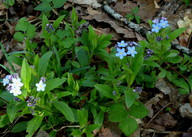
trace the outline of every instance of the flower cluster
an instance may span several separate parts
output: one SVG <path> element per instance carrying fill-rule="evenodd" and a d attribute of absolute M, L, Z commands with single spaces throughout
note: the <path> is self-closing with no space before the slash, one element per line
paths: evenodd
<path fill-rule="evenodd" d="M 36 100 L 34 96 L 29 96 L 27 100 L 26 99 L 27 105 L 27 106 L 32 107 L 34 107 L 36 105 L 37 99 Z"/>
<path fill-rule="evenodd" d="M 7 75 L 3 80 L 3 86 L 6 86 L 7 85 L 6 89 L 11 93 L 13 93 L 14 96 L 18 96 L 18 95 L 22 94 L 21 89 L 21 88 L 23 85 L 23 83 L 22 83 L 20 78 L 19 78 L 18 74 L 14 74 L 12 75 Z"/>
<path fill-rule="evenodd" d="M 44 83 L 46 82 L 45 78 L 42 77 L 40 81 L 38 82 L 40 83 L 36 83 L 37 91 L 45 91 L 46 84 Z"/>
<path fill-rule="evenodd" d="M 140 45 L 135 42 L 128 42 L 126 43 L 123 41 L 120 42 L 117 42 L 117 47 L 116 45 L 117 51 L 116 56 L 120 58 L 121 59 L 123 59 L 124 56 L 131 55 L 133 57 L 135 57 L 135 54 L 137 54 L 137 51 L 135 51 L 135 46 L 139 46 Z"/>
<path fill-rule="evenodd" d="M 49 34 L 50 33 L 53 31 L 54 31 L 53 25 L 51 24 L 46 24 L 46 28 L 45 28 Z"/>
<path fill-rule="evenodd" d="M 152 26 L 152 30 L 150 31 L 158 33 L 162 28 L 165 28 L 169 26 L 168 21 L 166 18 L 162 17 L 161 19 L 155 19 L 151 22 L 153 22 Z"/>
<path fill-rule="evenodd" d="M 141 93 L 142 91 L 142 87 L 135 87 L 133 90 L 133 92 Z"/>
<path fill-rule="evenodd" d="M 145 57 L 143 58 L 147 59 L 147 58 L 151 57 L 154 52 L 154 51 L 150 49 L 146 49 L 145 53 L 146 53 Z"/>

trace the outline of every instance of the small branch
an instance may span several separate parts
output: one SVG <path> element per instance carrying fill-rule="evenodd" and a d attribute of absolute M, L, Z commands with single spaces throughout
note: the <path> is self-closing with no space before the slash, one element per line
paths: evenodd
<path fill-rule="evenodd" d="M 113 10 L 106 2 L 104 2 L 103 7 L 104 10 L 113 17 L 117 20 L 123 23 L 129 27 L 129 28 L 133 29 L 138 33 L 145 37 L 146 37 L 147 32 L 148 33 L 152 33 L 149 30 L 143 27 L 141 27 L 141 26 L 130 21 L 129 21 L 121 15 Z M 172 42 L 172 46 L 181 52 L 185 53 L 189 55 L 192 55 L 192 50 L 189 49 L 180 45 L 174 44 Z"/>

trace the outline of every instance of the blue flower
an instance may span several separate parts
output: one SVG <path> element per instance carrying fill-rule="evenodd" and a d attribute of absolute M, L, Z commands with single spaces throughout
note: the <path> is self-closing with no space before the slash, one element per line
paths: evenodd
<path fill-rule="evenodd" d="M 7 86 L 5 85 L 9 84 L 10 80 L 10 76 L 12 75 L 7 75 L 3 80 L 3 86 Z"/>
<path fill-rule="evenodd" d="M 137 54 L 137 51 L 135 51 L 135 47 L 134 46 L 132 47 L 128 47 L 128 51 L 127 54 L 132 56 L 132 57 L 136 56 L 134 55 Z"/>
<path fill-rule="evenodd" d="M 159 23 L 159 19 L 154 19 L 152 22 L 155 24 Z"/>
<path fill-rule="evenodd" d="M 152 32 L 154 32 L 158 33 L 161 28 L 162 27 L 158 24 L 153 24 L 152 27 Z"/>
<path fill-rule="evenodd" d="M 115 55 L 121 59 L 123 59 L 123 57 L 127 55 L 124 48 L 122 49 L 117 48 L 117 52 L 119 53 L 115 53 L 117 54 Z"/>
<path fill-rule="evenodd" d="M 119 42 L 116 42 L 119 44 L 116 46 L 121 47 L 126 47 L 128 44 L 123 41 Z"/>
<path fill-rule="evenodd" d="M 159 25 L 163 28 L 165 28 L 169 26 L 169 25 L 167 20 L 160 20 L 160 21 Z"/>

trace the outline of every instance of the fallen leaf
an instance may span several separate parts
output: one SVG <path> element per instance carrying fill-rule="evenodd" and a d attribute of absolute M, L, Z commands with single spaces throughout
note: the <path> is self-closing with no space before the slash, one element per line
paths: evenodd
<path fill-rule="evenodd" d="M 156 105 L 160 100 L 161 99 L 163 98 L 163 94 L 156 94 L 155 97 L 151 98 L 146 104 L 145 102 L 145 106 L 149 111 L 148 117 L 152 118 L 154 114 L 154 109 L 153 111 L 152 105 Z"/>
<path fill-rule="evenodd" d="M 97 0 L 67 0 L 70 2 L 81 5 L 85 5 L 90 6 L 96 9 L 102 6 L 101 5 L 101 4 L 98 3 Z"/>
<path fill-rule="evenodd" d="M 185 18 L 178 20 L 177 24 L 179 28 L 186 28 L 185 32 L 180 36 L 179 35 L 180 45 L 187 47 L 190 46 L 186 44 L 188 44 L 188 39 L 189 39 L 192 32 L 192 19 L 191 14 L 192 10 L 190 9 L 189 9 L 185 12 L 184 17 Z"/>
<path fill-rule="evenodd" d="M 179 111 L 182 117 L 186 117 L 192 119 L 192 108 L 189 103 L 186 103 L 182 105 L 179 109 Z"/>

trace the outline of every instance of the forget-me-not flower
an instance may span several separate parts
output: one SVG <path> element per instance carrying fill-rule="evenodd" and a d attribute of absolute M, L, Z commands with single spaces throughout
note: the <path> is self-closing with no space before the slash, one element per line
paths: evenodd
<path fill-rule="evenodd" d="M 169 26 L 168 21 L 166 20 L 160 20 L 159 26 L 160 24 L 161 28 L 165 28 Z"/>
<path fill-rule="evenodd" d="M 124 48 L 122 49 L 117 48 L 117 52 L 119 53 L 115 53 L 117 54 L 115 55 L 121 59 L 123 59 L 123 57 L 127 55 Z"/>
<path fill-rule="evenodd" d="M 7 86 L 5 85 L 9 84 L 10 80 L 10 75 L 7 75 L 3 80 L 3 86 Z"/>
<path fill-rule="evenodd" d="M 42 82 L 41 79 L 39 83 L 36 83 L 37 91 L 45 91 L 46 84 L 44 82 L 43 84 L 43 80 Z"/>
<path fill-rule="evenodd" d="M 132 56 L 132 57 L 136 56 L 134 55 L 137 54 L 137 51 L 135 51 L 135 47 L 134 46 L 132 47 L 128 47 L 128 51 L 127 54 Z"/>
<path fill-rule="evenodd" d="M 158 33 L 161 28 L 162 27 L 158 24 L 152 24 L 152 32 L 154 32 Z"/>
<path fill-rule="evenodd" d="M 21 92 L 19 87 L 12 87 L 12 89 L 10 91 L 11 94 L 12 92 L 14 96 L 20 95 L 22 92 Z"/>
<path fill-rule="evenodd" d="M 120 47 L 126 47 L 128 44 L 123 41 L 119 42 L 117 42 L 117 46 Z"/>

